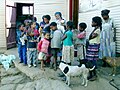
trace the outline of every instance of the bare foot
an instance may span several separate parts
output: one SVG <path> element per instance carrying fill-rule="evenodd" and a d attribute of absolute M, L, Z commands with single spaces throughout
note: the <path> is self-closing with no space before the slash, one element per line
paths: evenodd
<path fill-rule="evenodd" d="M 45 69 L 43 68 L 40 69 L 43 71 L 45 71 Z"/>

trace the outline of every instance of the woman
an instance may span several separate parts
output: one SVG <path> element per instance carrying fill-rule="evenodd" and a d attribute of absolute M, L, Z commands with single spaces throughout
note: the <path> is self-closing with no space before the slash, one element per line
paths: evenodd
<path fill-rule="evenodd" d="M 89 62 L 93 65 L 91 66 L 95 66 L 95 69 L 92 71 L 90 71 L 90 76 L 87 78 L 90 80 L 95 80 L 96 79 L 96 75 L 97 61 L 99 58 L 99 51 L 100 37 L 100 33 L 101 29 L 102 21 L 100 17 L 96 16 L 97 17 L 93 17 L 92 20 L 92 27 L 94 27 L 94 29 L 90 35 L 89 38 L 89 43 L 86 54 L 86 58 L 88 61 Z"/>
<path fill-rule="evenodd" d="M 65 21 L 62 17 L 62 16 L 61 12 L 56 12 L 55 15 L 57 26 L 58 29 L 62 30 L 63 34 L 65 31 L 65 26 L 66 22 Z"/>
<path fill-rule="evenodd" d="M 113 21 L 113 19 L 109 18 L 109 15 L 108 15 L 110 11 L 111 10 L 104 9 L 106 10 L 102 10 L 101 13 L 103 19 L 102 24 L 101 40 L 100 47 L 100 59 L 103 59 L 105 57 L 115 57 L 115 41 L 114 43 L 115 39 L 115 32 L 114 34 L 115 29 L 115 25 Z"/>

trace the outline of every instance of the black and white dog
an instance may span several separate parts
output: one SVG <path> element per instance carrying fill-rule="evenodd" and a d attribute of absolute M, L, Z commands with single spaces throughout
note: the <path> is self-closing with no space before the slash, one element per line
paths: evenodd
<path fill-rule="evenodd" d="M 82 75 L 83 79 L 82 85 L 84 85 L 86 87 L 88 83 L 88 79 L 87 78 L 90 70 L 91 72 L 95 67 L 94 65 L 91 69 L 87 68 L 86 68 L 85 64 L 82 63 L 81 65 L 77 66 L 71 66 L 62 61 L 61 60 L 59 67 L 62 72 L 63 72 L 66 77 L 66 83 L 69 87 L 70 83 L 70 77 L 73 76 L 78 76 Z"/>

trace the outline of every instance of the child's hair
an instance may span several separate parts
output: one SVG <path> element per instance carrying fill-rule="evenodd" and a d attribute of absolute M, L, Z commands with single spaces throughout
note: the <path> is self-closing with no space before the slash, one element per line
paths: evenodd
<path fill-rule="evenodd" d="M 102 19 L 98 16 L 96 16 L 92 18 L 92 21 L 96 23 L 97 25 L 98 26 L 99 26 L 101 30 L 102 26 Z"/>
<path fill-rule="evenodd" d="M 47 18 L 49 21 L 51 19 L 50 15 L 45 15 L 44 18 Z"/>
<path fill-rule="evenodd" d="M 44 36 L 48 33 L 50 32 L 46 31 L 43 33 Z"/>
<path fill-rule="evenodd" d="M 68 21 L 67 24 L 67 26 L 71 29 L 73 29 L 73 22 L 72 21 Z"/>
<path fill-rule="evenodd" d="M 43 29 L 43 33 L 47 31 L 48 32 L 50 33 L 50 26 L 48 26 Z"/>
<path fill-rule="evenodd" d="M 50 26 L 57 26 L 57 23 L 55 22 L 51 22 Z"/>
<path fill-rule="evenodd" d="M 83 28 L 85 30 L 87 27 L 86 23 L 83 22 L 79 24 L 79 27 Z"/>
<path fill-rule="evenodd" d="M 18 25 L 18 29 L 23 25 L 25 25 L 21 23 Z"/>
<path fill-rule="evenodd" d="M 33 26 L 33 23 L 36 23 L 37 22 L 34 21 L 30 22 L 29 26 L 30 24 L 30 29 L 32 24 Z"/>
<path fill-rule="evenodd" d="M 37 19 L 36 17 L 35 17 L 33 17 L 33 21 L 35 21 L 36 23 Z"/>

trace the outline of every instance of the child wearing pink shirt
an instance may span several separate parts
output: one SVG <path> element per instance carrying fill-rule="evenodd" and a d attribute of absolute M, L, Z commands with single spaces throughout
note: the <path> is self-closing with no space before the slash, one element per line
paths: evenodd
<path fill-rule="evenodd" d="M 50 34 L 49 32 L 45 32 L 44 34 L 44 38 L 40 40 L 40 42 L 38 44 L 37 48 L 39 52 L 38 58 L 41 62 L 41 70 L 45 70 L 43 66 L 44 60 L 46 60 L 46 56 L 48 53 L 48 49 L 50 45 L 50 40 L 49 42 Z"/>

